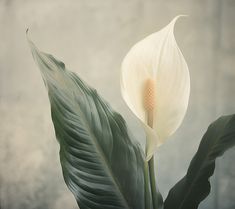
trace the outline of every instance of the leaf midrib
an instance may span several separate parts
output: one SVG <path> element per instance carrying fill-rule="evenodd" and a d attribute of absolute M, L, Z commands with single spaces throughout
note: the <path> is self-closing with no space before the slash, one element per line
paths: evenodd
<path fill-rule="evenodd" d="M 123 201 L 124 206 L 128 209 L 132 209 L 131 208 L 128 203 L 121 191 L 120 187 L 118 186 L 118 182 L 117 182 L 115 177 L 112 171 L 107 162 L 107 160 L 95 136 L 92 131 L 91 131 L 89 126 L 87 120 L 86 120 L 84 115 L 80 108 L 80 107 L 77 103 L 77 110 L 78 110 L 80 115 L 81 115 L 82 120 L 81 120 L 84 125 L 86 128 L 91 138 L 95 139 L 93 140 L 91 140 L 94 145 L 99 153 L 102 160 L 101 161 L 102 164 L 106 170 L 109 176 L 111 177 L 113 184 L 118 192 L 119 194 L 119 195 Z"/>

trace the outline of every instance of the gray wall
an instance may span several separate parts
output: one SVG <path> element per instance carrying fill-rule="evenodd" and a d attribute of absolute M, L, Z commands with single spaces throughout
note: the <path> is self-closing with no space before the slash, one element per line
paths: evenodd
<path fill-rule="evenodd" d="M 179 130 L 158 151 L 158 179 L 161 191 L 165 197 L 170 187 L 184 175 L 190 161 L 198 146 L 199 142 L 209 123 L 222 114 L 235 113 L 235 101 L 234 97 L 235 89 L 235 0 L 229 0 L 101 0 L 8 0 L 0 0 L 0 152 L 0 209 L 70 209 L 77 208 L 74 198 L 65 185 L 63 181 L 59 162 L 58 149 L 50 116 L 49 101 L 38 69 L 34 63 L 27 44 L 24 30 L 29 27 L 31 36 L 35 43 L 42 49 L 53 54 L 67 64 L 68 68 L 76 72 L 85 80 L 93 86 L 110 102 L 113 107 L 123 114 L 137 139 L 140 140 L 144 133 L 139 131 L 140 124 L 136 120 L 125 105 L 121 98 L 119 86 L 119 72 L 121 61 L 131 46 L 140 39 L 164 26 L 175 16 L 179 14 L 188 14 L 189 18 L 181 19 L 176 26 L 176 39 L 188 63 L 191 75 L 191 95 L 188 111 L 185 119 Z M 199 208 L 203 209 L 230 209 L 235 208 L 235 167 L 234 163 L 235 155 L 235 149 L 231 149 L 226 155 L 217 162 L 216 176 L 211 179 L 212 185 L 212 192 L 209 197 Z"/>

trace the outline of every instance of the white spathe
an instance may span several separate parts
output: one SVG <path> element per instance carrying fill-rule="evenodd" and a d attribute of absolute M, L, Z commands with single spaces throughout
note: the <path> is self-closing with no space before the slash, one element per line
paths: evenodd
<path fill-rule="evenodd" d="M 125 101 L 134 114 L 140 119 L 145 129 L 147 140 L 146 144 L 147 148 L 147 160 L 149 160 L 155 152 L 157 147 L 161 145 L 170 135 L 174 133 L 181 124 L 187 110 L 190 91 L 190 78 L 187 64 L 176 42 L 174 35 L 174 27 L 176 20 L 181 16 L 177 16 L 165 27 L 160 31 L 150 35 L 133 46 L 127 54 L 123 61 L 121 69 L 121 87 L 122 95 Z M 144 106 L 144 87 L 147 79 L 154 79 L 155 83 L 155 104 L 153 118 L 153 127 L 148 126 L 146 110 Z"/>

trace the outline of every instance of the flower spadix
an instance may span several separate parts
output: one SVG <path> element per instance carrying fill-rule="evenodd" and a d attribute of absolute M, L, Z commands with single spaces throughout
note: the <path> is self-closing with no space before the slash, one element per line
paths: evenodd
<path fill-rule="evenodd" d="M 174 35 L 174 25 L 179 16 L 177 16 L 165 27 L 160 31 L 150 35 L 133 46 L 123 60 L 121 71 L 121 89 L 124 100 L 133 112 L 140 120 L 144 126 L 147 137 L 146 147 L 147 153 L 147 161 L 151 158 L 157 147 L 161 145 L 167 138 L 175 132 L 182 122 L 186 112 L 188 104 L 190 89 L 190 79 L 187 64 L 180 50 L 177 45 Z"/>

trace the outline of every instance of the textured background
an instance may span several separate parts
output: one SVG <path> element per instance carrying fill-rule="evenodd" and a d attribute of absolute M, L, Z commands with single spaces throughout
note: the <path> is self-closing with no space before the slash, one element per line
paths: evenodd
<path fill-rule="evenodd" d="M 140 39 L 164 26 L 175 16 L 179 14 L 189 14 L 188 18 L 181 19 L 176 26 L 176 39 L 189 65 L 191 76 L 191 94 L 188 112 L 184 121 L 180 128 L 165 145 L 160 148 L 158 155 L 158 178 L 161 191 L 165 197 L 170 187 L 185 174 L 186 169 L 198 146 L 199 142 L 209 123 L 220 115 L 235 112 L 235 101 L 234 97 L 235 89 L 235 0 L 114 0 L 39 0 L 0 0 L 0 172 L 0 209 L 73 209 L 77 208 L 74 198 L 64 184 L 59 162 L 58 149 L 50 116 L 49 103 L 46 92 L 39 71 L 33 61 L 25 38 L 25 29 L 29 27 L 31 36 L 35 43 L 42 49 L 53 54 L 67 64 L 68 68 L 76 72 L 85 80 L 93 86 L 110 102 L 112 106 L 124 115 L 136 138 L 140 139 L 144 135 L 140 130 L 140 126 L 121 99 L 119 85 L 119 75 L 120 63 L 131 46 Z M 216 176 L 211 179 L 212 185 L 212 192 L 209 197 L 199 208 L 203 209 L 235 209 L 235 167 L 234 163 L 235 155 L 235 148 L 228 152 L 217 163 Z"/>

